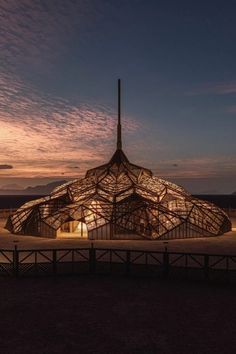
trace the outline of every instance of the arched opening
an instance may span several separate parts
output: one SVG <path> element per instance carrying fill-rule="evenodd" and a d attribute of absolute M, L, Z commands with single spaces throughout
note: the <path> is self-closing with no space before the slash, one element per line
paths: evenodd
<path fill-rule="evenodd" d="M 71 220 L 73 221 L 68 221 L 61 225 L 60 229 L 57 232 L 57 236 L 62 237 L 71 237 L 87 239 L 88 237 L 88 231 L 86 223 L 82 222 L 83 221 Z"/>

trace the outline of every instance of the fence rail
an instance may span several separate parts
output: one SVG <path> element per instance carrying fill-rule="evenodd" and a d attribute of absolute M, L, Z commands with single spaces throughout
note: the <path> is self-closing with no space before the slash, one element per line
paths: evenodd
<path fill-rule="evenodd" d="M 114 274 L 153 276 L 168 278 L 183 277 L 211 280 L 220 279 L 234 281 L 236 280 L 236 255 L 217 255 L 197 253 L 190 253 L 168 252 L 166 249 L 164 252 L 156 251 L 139 250 L 96 248 L 92 247 L 90 248 L 40 249 L 34 250 L 30 249 L 26 250 L 18 249 L 16 245 L 14 250 L 0 250 L 0 276 L 10 276 L 14 277 L 33 276 L 77 274 Z"/>

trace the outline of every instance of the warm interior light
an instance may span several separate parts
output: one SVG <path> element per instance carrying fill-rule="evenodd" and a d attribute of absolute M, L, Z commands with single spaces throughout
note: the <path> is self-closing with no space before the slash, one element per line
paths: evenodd
<path fill-rule="evenodd" d="M 82 222 L 79 222 L 76 228 L 75 232 L 78 233 L 79 233 L 80 237 L 85 238 L 89 237 L 88 236 L 88 232 L 86 224 Z"/>

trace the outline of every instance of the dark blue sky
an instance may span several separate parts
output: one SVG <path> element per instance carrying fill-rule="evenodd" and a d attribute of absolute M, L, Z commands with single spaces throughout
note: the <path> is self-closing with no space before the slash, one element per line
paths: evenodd
<path fill-rule="evenodd" d="M 116 93 L 116 81 L 119 76 L 122 80 L 122 106 L 124 126 L 123 131 L 124 149 L 132 161 L 153 169 L 156 174 L 184 185 L 194 192 L 214 192 L 229 193 L 236 190 L 236 146 L 234 137 L 236 125 L 236 21 L 236 1 L 226 1 L 107 1 L 103 0 L 81 1 L 0 0 L 0 65 L 0 121 L 1 125 L 0 176 L 0 187 L 10 184 L 26 185 L 63 178 L 73 178 L 84 173 L 86 169 L 106 161 L 112 153 L 115 145 Z"/>

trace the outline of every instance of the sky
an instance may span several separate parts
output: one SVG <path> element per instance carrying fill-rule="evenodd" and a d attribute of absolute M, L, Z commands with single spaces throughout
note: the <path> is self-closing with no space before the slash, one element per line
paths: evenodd
<path fill-rule="evenodd" d="M 200 0 L 196 1 L 182 0 L 65 0 L 0 0 L 0 188 L 23 188 L 62 179 L 72 179 L 83 176 L 87 170 L 108 161 L 115 149 L 116 143 L 117 93 L 117 78 L 122 79 L 122 123 L 123 149 L 131 162 L 152 169 L 155 175 L 182 185 L 193 193 L 231 193 L 236 191 L 236 146 L 235 142 L 236 120 L 236 1 Z"/>

